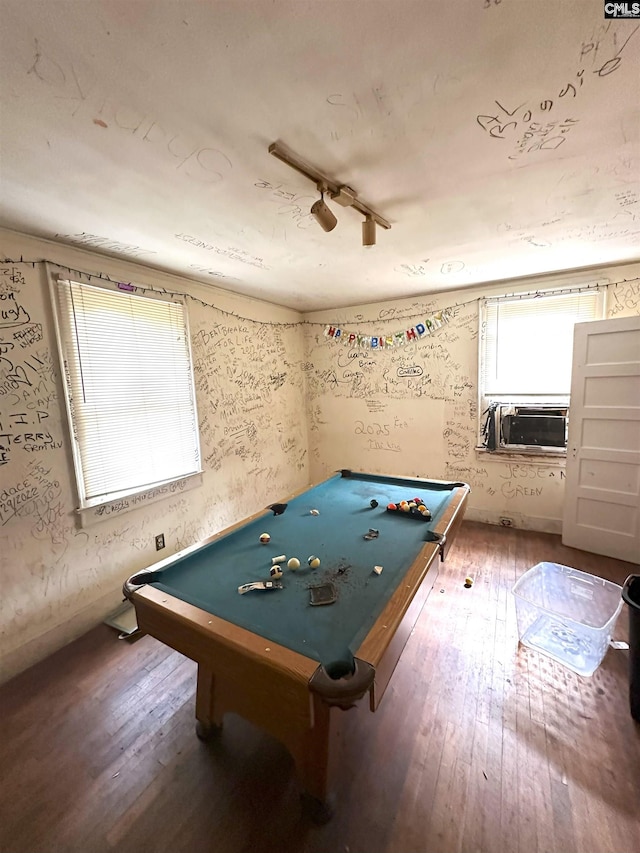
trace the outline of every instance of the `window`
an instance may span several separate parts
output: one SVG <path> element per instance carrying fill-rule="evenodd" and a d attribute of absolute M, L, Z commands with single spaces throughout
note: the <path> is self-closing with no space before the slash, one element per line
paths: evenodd
<path fill-rule="evenodd" d="M 186 310 L 182 300 L 157 294 L 124 291 L 116 285 L 86 284 L 58 278 L 52 282 L 53 298 L 80 503 L 82 509 L 149 489 L 201 471 L 197 419 Z"/>
<path fill-rule="evenodd" d="M 599 319 L 602 315 L 602 294 L 594 289 L 486 299 L 480 302 L 480 371 L 479 384 L 481 423 L 484 445 L 490 450 L 541 449 L 565 452 L 573 350 L 573 328 L 575 323 Z"/>

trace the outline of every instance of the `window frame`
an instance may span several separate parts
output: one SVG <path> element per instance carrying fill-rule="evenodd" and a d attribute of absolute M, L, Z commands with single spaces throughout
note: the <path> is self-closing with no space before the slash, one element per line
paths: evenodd
<path fill-rule="evenodd" d="M 137 496 L 164 496 L 165 487 L 178 483 L 185 483 L 190 480 L 201 479 L 202 465 L 194 369 L 186 296 L 180 294 L 159 292 L 150 287 L 127 284 L 126 287 L 110 280 L 101 279 L 97 281 L 95 276 L 70 270 L 67 274 L 53 272 L 48 269 L 50 295 L 65 407 L 68 433 L 71 445 L 78 506 L 77 511 L 81 514 L 111 504 L 119 508 L 128 507 L 128 503 L 125 499 Z M 184 338 L 186 350 L 186 361 L 183 366 L 188 368 L 188 390 L 192 404 L 194 438 L 193 469 L 174 476 L 106 492 L 95 497 L 87 497 L 85 473 L 82 460 L 81 438 L 78 427 L 79 421 L 74 412 L 73 392 L 67 348 L 78 346 L 78 340 L 74 333 L 66 334 L 59 297 L 60 289 L 67 283 L 74 284 L 129 296 L 181 306 L 181 319 L 184 324 Z"/>
<path fill-rule="evenodd" d="M 566 446 L 505 444 L 501 442 L 501 406 L 506 413 L 511 408 L 539 409 L 541 415 L 552 409 L 566 409 L 570 415 L 570 388 L 565 392 L 548 391 L 544 392 L 498 393 L 487 392 L 485 373 L 486 364 L 487 316 L 488 305 L 529 301 L 533 304 L 539 303 L 541 299 L 549 299 L 568 295 L 593 294 L 594 302 L 594 316 L 584 322 L 601 320 L 605 317 L 606 297 L 605 289 L 595 284 L 585 284 L 532 292 L 515 293 L 504 295 L 484 297 L 478 300 L 478 429 L 476 450 L 480 452 L 513 456 L 538 458 L 542 455 L 553 457 L 566 458 Z M 491 402 L 499 405 L 495 416 L 496 440 L 495 449 L 490 449 L 483 441 L 483 434 Z"/>

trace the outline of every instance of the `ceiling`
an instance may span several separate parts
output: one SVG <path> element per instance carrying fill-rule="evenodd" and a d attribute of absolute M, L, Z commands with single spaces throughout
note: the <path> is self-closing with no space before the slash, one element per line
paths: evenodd
<path fill-rule="evenodd" d="M 138 262 L 305 312 L 432 293 L 534 274 L 640 259 L 640 20 L 604 20 L 603 0 L 239 0 L 203 2 L 144 0 L 1 0 L 2 154 L 0 225 Z M 268 153 L 272 142 L 280 141 L 336 185 L 347 185 L 393 227 L 377 229 L 377 246 L 363 249 L 360 212 L 326 199 L 338 218 L 338 227 L 326 234 L 308 212 L 318 194 L 314 183 Z"/>

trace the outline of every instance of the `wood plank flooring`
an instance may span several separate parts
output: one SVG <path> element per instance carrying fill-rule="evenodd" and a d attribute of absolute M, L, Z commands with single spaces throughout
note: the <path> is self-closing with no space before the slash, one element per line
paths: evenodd
<path fill-rule="evenodd" d="M 560 537 L 466 522 L 444 565 L 377 713 L 349 718 L 335 819 L 316 827 L 301 813 L 297 780 L 289 754 L 276 742 L 238 717 L 228 716 L 221 740 L 205 746 L 194 734 L 195 664 L 147 636 L 132 643 L 118 640 L 114 630 L 102 625 L 0 688 L 0 852 L 5 853 L 99 853 L 103 851 L 169 853 L 435 853 L 638 853 L 640 849 L 640 726 L 629 716 L 627 652 L 610 649 L 593 678 L 582 678 L 548 658 L 519 646 L 512 586 L 520 575 L 540 561 L 560 562 L 620 583 L 638 567 L 561 546 Z M 628 616 L 625 604 L 613 638 L 628 639 Z M 462 584 L 467 573 L 476 579 L 470 590 Z"/>

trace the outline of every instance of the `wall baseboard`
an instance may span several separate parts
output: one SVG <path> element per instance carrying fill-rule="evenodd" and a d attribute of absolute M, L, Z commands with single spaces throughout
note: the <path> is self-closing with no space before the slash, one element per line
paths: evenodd
<path fill-rule="evenodd" d="M 529 516 L 518 513 L 503 514 L 492 511 L 473 508 L 469 507 L 465 514 L 465 519 L 493 525 L 523 529 L 546 533 L 561 535 L 562 531 L 562 520 L 558 519 Z"/>

